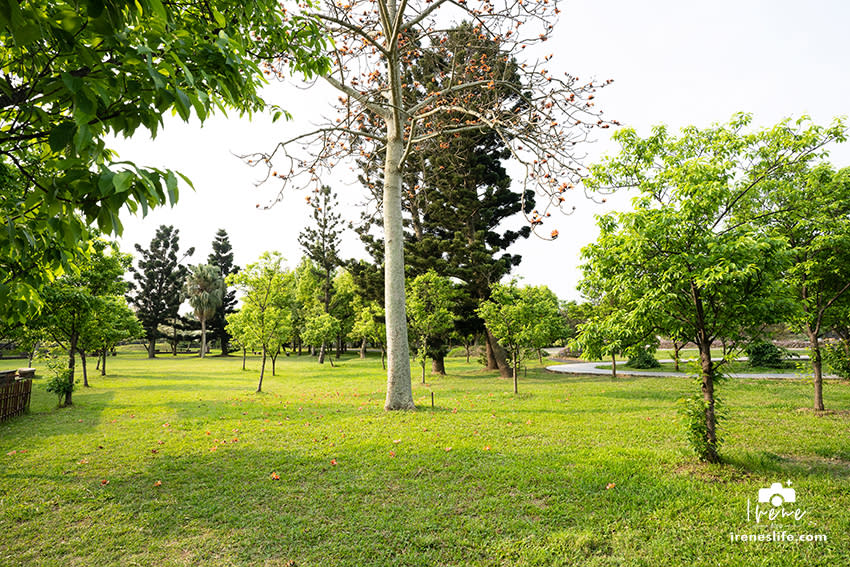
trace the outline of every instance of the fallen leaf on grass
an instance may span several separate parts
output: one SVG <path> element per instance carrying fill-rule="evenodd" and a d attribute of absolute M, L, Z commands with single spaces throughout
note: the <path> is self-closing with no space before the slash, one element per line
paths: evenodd
<path fill-rule="evenodd" d="M 389 456 L 391 457 L 395 457 L 395 452 L 391 450 L 389 452 Z"/>
<path fill-rule="evenodd" d="M 452 451 L 452 447 L 447 447 L 446 446 L 445 451 L 448 452 Z"/>
<path fill-rule="evenodd" d="M 270 478 L 273 480 L 280 480 L 278 473 L 274 472 L 272 474 L 271 472 Z"/>
<path fill-rule="evenodd" d="M 336 466 L 337 465 L 337 461 L 334 459 L 333 458 L 330 462 L 330 463 L 332 466 Z"/>
<path fill-rule="evenodd" d="M 489 451 L 490 450 L 490 446 L 488 445 L 484 447 L 485 452 L 486 451 Z"/>
<path fill-rule="evenodd" d="M 608 490 L 612 489 L 616 486 L 615 483 L 608 483 L 606 486 L 606 490 Z"/>
<path fill-rule="evenodd" d="M 79 461 L 79 464 L 88 464 L 89 461 L 88 460 L 84 458 Z"/>
<path fill-rule="evenodd" d="M 109 480 L 105 479 L 104 479 L 100 481 L 102 486 L 108 485 L 110 482 Z"/>
<path fill-rule="evenodd" d="M 158 480 L 152 485 L 155 487 L 160 487 L 162 484 L 163 483 L 159 480 Z"/>

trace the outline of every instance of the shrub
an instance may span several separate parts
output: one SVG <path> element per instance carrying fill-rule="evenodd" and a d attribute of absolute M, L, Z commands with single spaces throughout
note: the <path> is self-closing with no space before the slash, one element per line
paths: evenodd
<path fill-rule="evenodd" d="M 821 350 L 822 360 L 831 372 L 840 377 L 846 379 L 850 379 L 850 353 L 849 355 L 842 340 L 837 342 L 831 342 L 824 345 Z"/>
<path fill-rule="evenodd" d="M 784 359 L 785 351 L 776 346 L 771 342 L 761 340 L 757 340 L 748 344 L 745 349 L 748 359 L 748 366 L 753 367 L 780 368 L 784 368 L 788 365 Z"/>
<path fill-rule="evenodd" d="M 74 384 L 69 381 L 71 369 L 65 369 L 65 370 L 54 372 L 53 376 L 48 380 L 46 390 L 58 396 L 60 406 L 68 393 L 74 391 Z"/>
<path fill-rule="evenodd" d="M 644 369 L 659 368 L 661 365 L 651 352 L 646 348 L 641 348 L 633 353 L 628 360 L 626 366 L 639 369 Z"/>

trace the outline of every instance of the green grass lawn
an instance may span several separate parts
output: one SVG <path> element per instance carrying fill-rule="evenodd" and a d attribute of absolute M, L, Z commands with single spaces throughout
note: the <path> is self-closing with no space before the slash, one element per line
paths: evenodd
<path fill-rule="evenodd" d="M 722 426 L 724 465 L 698 464 L 689 452 L 677 412 L 677 399 L 698 392 L 698 385 L 686 378 L 619 378 L 559 375 L 532 368 L 520 381 L 520 395 L 510 394 L 511 384 L 459 359 L 448 360 L 449 375 L 415 387 L 416 412 L 383 412 L 385 378 L 378 359 L 345 356 L 334 370 L 308 357 L 281 359 L 276 377 L 267 376 L 263 394 L 255 394 L 258 360 L 249 360 L 250 373 L 241 371 L 241 359 L 163 357 L 150 361 L 137 352 L 109 359 L 109 377 L 91 376 L 91 388 L 76 391 L 74 407 L 57 409 L 42 380 L 35 382 L 31 413 L 0 425 L 0 565 L 223 565 L 267 566 L 456 565 L 706 565 L 849 565 L 850 553 L 850 385 L 829 380 L 825 387 L 826 405 L 836 411 L 820 416 L 801 409 L 811 406 L 811 385 L 802 381 L 728 380 L 718 385 L 727 417 Z M 807 513 L 799 520 L 747 521 L 747 500 L 755 506 L 758 488 L 790 479 L 797 490 L 797 506 Z M 828 542 L 730 542 L 730 533 L 756 533 L 827 534 Z"/>

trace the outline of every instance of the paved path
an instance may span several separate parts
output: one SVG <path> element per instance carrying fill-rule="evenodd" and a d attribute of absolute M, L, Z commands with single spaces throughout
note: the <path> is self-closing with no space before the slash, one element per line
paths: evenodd
<path fill-rule="evenodd" d="M 573 362 L 545 367 L 548 371 L 572 374 L 611 375 L 610 361 L 607 368 L 596 368 L 607 363 L 603 361 L 599 362 Z M 761 374 L 741 373 L 730 373 L 725 375 L 734 378 L 777 379 L 789 379 L 812 378 L 809 374 L 795 373 L 765 373 Z M 621 369 L 618 365 L 617 376 L 639 376 L 662 377 L 688 377 L 689 373 L 651 370 L 631 370 Z M 661 360 L 662 363 L 667 362 L 672 363 L 672 360 Z M 684 360 L 679 362 L 684 364 Z"/>

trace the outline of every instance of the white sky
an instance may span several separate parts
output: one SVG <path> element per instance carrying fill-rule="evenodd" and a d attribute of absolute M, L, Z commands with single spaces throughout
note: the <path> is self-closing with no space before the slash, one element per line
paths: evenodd
<path fill-rule="evenodd" d="M 565 3 L 552 44 L 545 45 L 554 52 L 553 71 L 566 71 L 585 79 L 616 80 L 597 94 L 597 103 L 606 115 L 647 134 L 652 124 L 665 123 L 675 128 L 691 124 L 702 126 L 729 119 L 736 111 L 753 112 L 756 126 L 769 126 L 788 116 L 810 115 L 820 124 L 828 124 L 833 117 L 850 114 L 850 35 L 845 28 L 850 18 L 850 4 L 839 0 L 811 0 L 805 4 L 786 0 L 718 0 L 698 3 L 679 0 L 572 0 Z M 258 210 L 255 205 L 268 202 L 278 191 L 272 184 L 257 188 L 254 183 L 259 175 L 231 154 L 272 149 L 275 142 L 303 131 L 331 111 L 325 102 L 336 95 L 325 88 L 302 90 L 276 85 L 268 90 L 267 100 L 288 109 L 296 119 L 272 124 L 267 115 L 255 116 L 252 121 L 236 117 L 212 119 L 203 127 L 170 119 L 155 141 L 144 135 L 114 143 L 122 158 L 144 165 L 178 170 L 191 178 L 197 191 L 184 188 L 178 206 L 153 212 L 144 219 L 123 213 L 125 229 L 121 248 L 130 253 L 137 242 L 146 248 L 160 224 L 173 224 L 181 230 L 181 248 L 197 247 L 192 263 L 205 262 L 215 233 L 221 227 L 228 231 L 239 266 L 255 261 L 264 250 L 279 250 L 293 266 L 301 255 L 296 238 L 310 216 L 302 194 L 293 193 L 269 211 Z M 596 237 L 594 214 L 628 206 L 628 198 L 620 195 L 603 206 L 576 197 L 574 215 L 550 219 L 545 232 L 557 227 L 561 238 L 551 243 L 532 238 L 513 246 L 524 258 L 514 273 L 528 283 L 549 285 L 562 299 L 575 298 L 580 248 Z M 357 221 L 364 195 L 354 172 L 340 166 L 329 184 L 339 193 L 345 220 Z M 615 149 L 608 139 L 611 130 L 599 130 L 597 142 L 588 147 L 588 164 Z M 831 161 L 839 168 L 850 164 L 850 143 L 833 148 Z M 344 239 L 343 256 L 363 256 L 355 235 L 349 232 Z"/>

